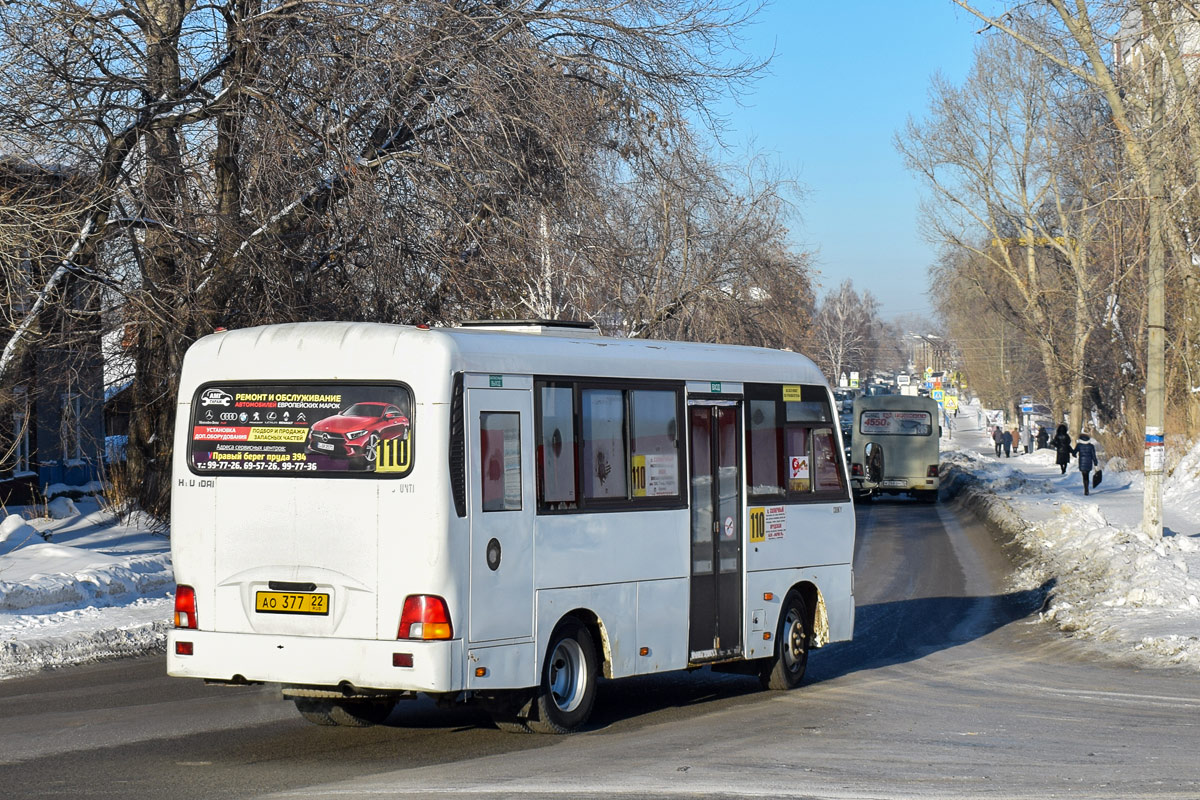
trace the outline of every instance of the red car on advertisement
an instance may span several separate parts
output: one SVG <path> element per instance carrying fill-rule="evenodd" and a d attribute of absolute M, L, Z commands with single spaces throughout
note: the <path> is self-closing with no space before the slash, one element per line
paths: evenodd
<path fill-rule="evenodd" d="M 306 449 L 308 453 L 344 458 L 362 457 L 369 462 L 375 461 L 377 445 L 380 441 L 405 438 L 409 429 L 409 418 L 396 405 L 380 402 L 362 402 L 354 404 L 337 414 L 320 420 L 311 426 Z"/>

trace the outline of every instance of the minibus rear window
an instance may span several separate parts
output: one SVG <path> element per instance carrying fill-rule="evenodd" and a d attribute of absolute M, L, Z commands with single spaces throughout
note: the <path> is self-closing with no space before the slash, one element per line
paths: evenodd
<path fill-rule="evenodd" d="M 413 402 L 409 388 L 397 383 L 230 382 L 206 384 L 195 393 L 191 407 L 188 459 L 191 470 L 199 474 L 223 475 L 403 477 L 410 473 L 414 461 Z"/>

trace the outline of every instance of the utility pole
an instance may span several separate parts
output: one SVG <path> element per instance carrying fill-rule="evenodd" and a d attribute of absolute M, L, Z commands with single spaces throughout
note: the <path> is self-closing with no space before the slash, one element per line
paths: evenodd
<path fill-rule="evenodd" d="M 1142 531 L 1153 539 L 1162 539 L 1162 484 L 1165 456 L 1164 440 L 1165 368 L 1165 257 L 1162 227 L 1165 223 L 1163 147 L 1163 91 L 1160 83 L 1161 57 L 1151 59 L 1150 87 L 1151 99 L 1149 202 L 1148 301 L 1147 317 L 1148 339 L 1145 428 L 1144 489 Z"/>

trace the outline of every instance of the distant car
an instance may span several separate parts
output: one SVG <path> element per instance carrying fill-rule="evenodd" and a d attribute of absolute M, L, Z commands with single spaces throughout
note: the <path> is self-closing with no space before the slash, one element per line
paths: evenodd
<path fill-rule="evenodd" d="M 336 414 L 314 423 L 310 431 L 306 450 L 310 453 L 345 458 L 360 457 L 371 463 L 375 460 L 379 441 L 401 439 L 407 435 L 410 424 L 409 419 L 396 405 L 380 402 L 359 402 Z"/>

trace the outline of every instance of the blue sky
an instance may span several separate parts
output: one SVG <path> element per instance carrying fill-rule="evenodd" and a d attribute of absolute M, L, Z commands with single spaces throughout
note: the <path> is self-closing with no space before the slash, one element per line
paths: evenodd
<path fill-rule="evenodd" d="M 769 72 L 741 100 L 745 108 L 729 103 L 727 140 L 737 153 L 748 146 L 771 157 L 808 189 L 791 237 L 799 247 L 817 250 L 819 297 L 849 277 L 859 291 L 869 289 L 880 301 L 884 318 L 907 313 L 930 314 L 927 269 L 935 260 L 935 249 L 921 238 L 917 207 L 921 190 L 894 149 L 893 136 L 911 116 L 922 117 L 928 104 L 929 78 L 937 71 L 960 83 L 969 69 L 980 23 L 946 0 L 774 0 L 747 32 L 744 50 L 759 57 L 777 51 Z"/>

